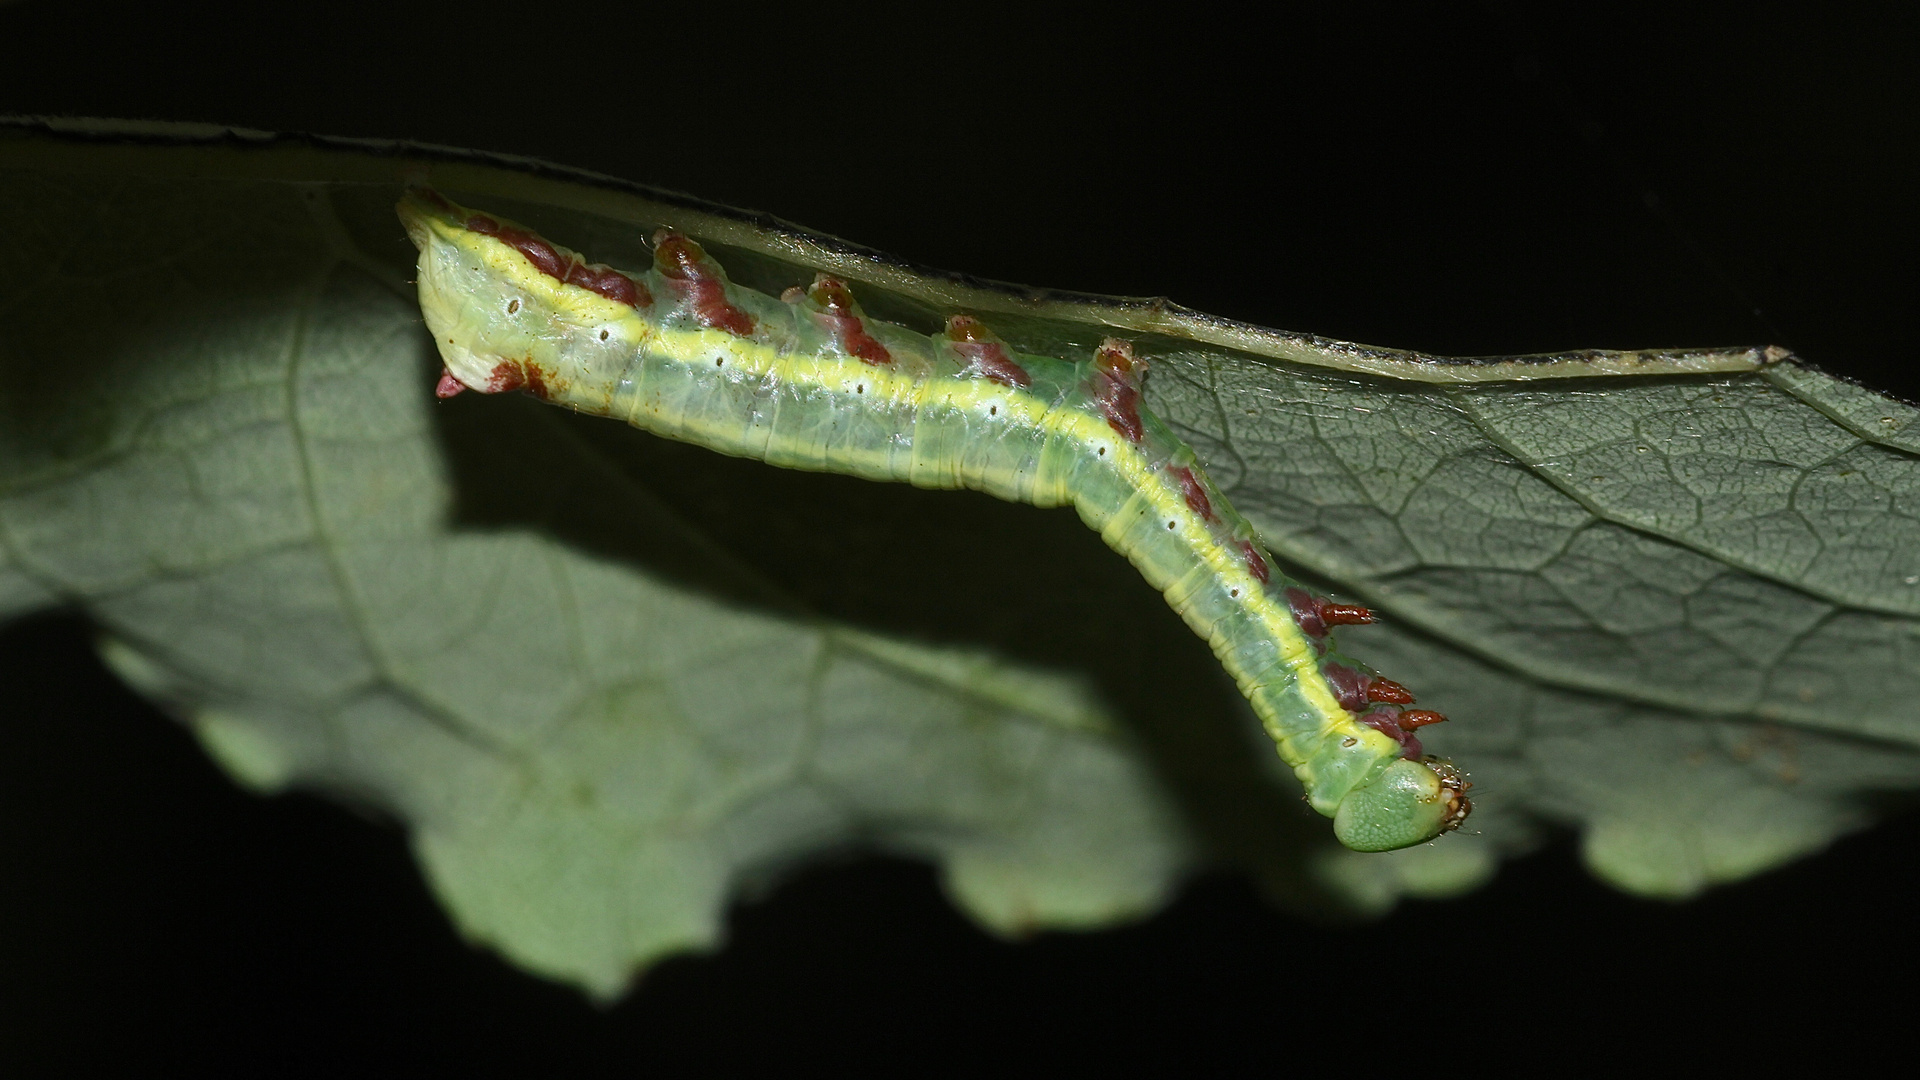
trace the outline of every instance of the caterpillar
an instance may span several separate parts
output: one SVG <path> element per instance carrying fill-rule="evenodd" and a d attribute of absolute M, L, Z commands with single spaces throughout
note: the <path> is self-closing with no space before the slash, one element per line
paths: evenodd
<path fill-rule="evenodd" d="M 1141 390 L 1150 362 L 1123 339 L 1109 336 L 1086 356 L 1057 358 L 1018 352 L 976 317 L 955 314 L 932 336 L 866 316 L 847 283 L 823 274 L 776 297 L 736 285 L 695 240 L 668 229 L 653 235 L 653 266 L 639 273 L 595 263 L 506 219 L 458 206 L 427 187 L 406 191 L 396 209 L 418 253 L 418 301 L 444 364 L 435 394 L 519 391 L 584 412 L 619 418 L 655 434 L 788 468 L 835 472 L 938 489 L 966 488 L 1043 507 L 1070 505 L 1111 547 L 1127 557 L 1214 651 L 1343 845 L 1378 852 L 1419 844 L 1460 826 L 1471 810 L 1465 777 L 1451 763 L 1425 754 L 1416 730 L 1446 717 L 1415 708 L 1412 692 L 1336 651 L 1331 630 L 1374 620 L 1365 607 L 1333 602 L 1283 575 L 1183 441 L 1142 403 Z"/>

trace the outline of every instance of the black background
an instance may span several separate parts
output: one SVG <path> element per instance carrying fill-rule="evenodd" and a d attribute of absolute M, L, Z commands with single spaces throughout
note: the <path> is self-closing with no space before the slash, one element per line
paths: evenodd
<path fill-rule="evenodd" d="M 1256 323 L 1441 353 L 1488 354 L 1593 346 L 1784 344 L 1829 370 L 1920 397 L 1909 355 L 1916 283 L 1914 17 L 1748 4 L 1737 17 L 1660 5 L 1564 18 L 1490 4 L 1343 5 L 1343 14 L 1246 22 L 1192 7 L 1085 27 L 1040 10 L 790 8 L 333 5 L 284 16 L 255 5 L 117 6 L 29 0 L 0 8 L 0 112 L 139 117 L 413 139 L 537 156 L 775 213 L 923 263 L 1042 285 L 1174 299 Z M 1116 932 L 1005 944 L 983 937 L 945 905 L 927 868 L 877 859 L 820 867 L 735 910 L 723 953 L 665 963 L 626 1002 L 604 1012 L 462 945 L 425 892 L 398 831 L 302 795 L 263 801 L 237 792 L 171 724 L 102 674 L 79 622 L 43 616 L 0 635 L 0 1065 L 48 1075 L 87 1059 L 329 1074 L 380 1067 L 562 1075 L 823 1062 L 935 1073 L 1046 1061 L 1068 1066 L 1481 1069 L 1521 1057 L 1564 1067 L 1788 1057 L 1863 1035 L 1916 958 L 1906 915 L 1916 882 L 1907 815 L 1793 867 L 1680 907 L 1629 899 L 1588 880 L 1567 836 L 1463 901 L 1407 904 L 1384 923 L 1332 929 L 1274 913 L 1237 879 L 1203 879 L 1160 918 Z"/>

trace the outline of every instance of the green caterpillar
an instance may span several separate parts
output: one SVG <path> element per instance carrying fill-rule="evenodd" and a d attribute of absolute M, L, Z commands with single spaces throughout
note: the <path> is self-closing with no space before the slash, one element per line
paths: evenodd
<path fill-rule="evenodd" d="M 1208 479 L 1191 449 L 1140 404 L 1146 362 L 1124 341 L 1108 337 L 1089 357 L 1062 359 L 1017 353 L 976 319 L 955 315 L 932 337 L 866 317 L 844 283 L 824 275 L 777 298 L 734 285 L 698 244 L 666 229 L 654 236 L 654 266 L 638 275 L 591 263 L 511 222 L 457 206 L 430 190 L 414 189 L 397 209 L 417 249 L 419 302 L 446 366 L 436 393 L 523 391 L 580 411 L 616 417 L 660 435 L 789 468 L 839 472 L 931 488 L 968 488 L 1044 507 L 1071 504 L 1111 547 L 1127 556 L 1212 649 L 1250 701 L 1317 811 L 1333 818 L 1336 836 L 1351 849 L 1379 852 L 1416 844 L 1459 827 L 1471 810 L 1465 779 L 1449 762 L 1424 755 L 1414 729 L 1445 717 L 1410 708 L 1412 694 L 1333 650 L 1330 627 L 1372 621 L 1367 608 L 1332 603 L 1278 574 L 1247 524 Z"/>

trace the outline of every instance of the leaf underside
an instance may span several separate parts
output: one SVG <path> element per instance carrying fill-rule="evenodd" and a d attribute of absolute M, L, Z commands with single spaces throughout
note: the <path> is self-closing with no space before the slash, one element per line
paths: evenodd
<path fill-rule="evenodd" d="M 878 848 L 936 860 L 955 902 L 997 933 L 1098 926 L 1151 913 L 1204 860 L 1240 864 L 1288 902 L 1360 912 L 1473 887 L 1553 824 L 1577 828 L 1595 873 L 1636 893 L 1677 898 L 1781 864 L 1868 822 L 1866 796 L 1920 785 L 1920 528 L 1920 417 L 1910 408 L 1788 362 L 1757 373 L 1432 385 L 1335 372 L 1170 336 L 1137 339 L 1156 362 L 1147 393 L 1284 563 L 1387 616 L 1342 644 L 1455 719 L 1427 741 L 1473 774 L 1476 812 L 1466 833 L 1390 856 L 1336 848 L 1200 642 L 1069 513 L 765 468 L 509 397 L 432 402 L 433 352 L 410 296 L 411 251 L 391 213 L 400 165 L 337 149 L 268 170 L 242 151 L 202 152 L 191 178 L 162 151 L 0 141 L 0 612 L 70 604 L 96 620 L 110 666 L 186 722 L 237 780 L 262 792 L 307 786 L 380 806 L 406 824 L 432 884 L 462 929 L 525 967 L 608 997 L 660 956 L 717 945 L 728 896 L 823 852 Z M 702 231 L 683 205 L 464 164 L 449 195 L 515 218 L 613 265 L 641 265 L 648 226 L 669 223 L 702 237 L 742 283 L 773 290 L 809 279 L 816 263 L 783 232 Z M 1039 303 L 994 325 L 1024 351 L 1085 344 L 1106 332 L 1084 308 Z M 911 324 L 937 316 L 941 279 L 915 292 L 853 277 L 870 312 Z"/>

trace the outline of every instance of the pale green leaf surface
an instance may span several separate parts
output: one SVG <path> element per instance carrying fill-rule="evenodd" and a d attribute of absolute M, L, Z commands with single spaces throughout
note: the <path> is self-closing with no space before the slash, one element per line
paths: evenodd
<path fill-rule="evenodd" d="M 1432 635 L 1373 629 L 1349 647 L 1461 722 L 1433 732 L 1429 745 L 1469 764 L 1483 789 L 1473 824 L 1497 838 L 1509 835 L 1508 811 L 1584 825 L 1587 860 L 1601 876 L 1634 891 L 1677 897 L 1781 863 L 1865 822 L 1857 794 L 1912 786 L 1920 731 L 1920 621 L 1901 613 L 1920 569 L 1920 463 L 1911 452 L 1865 441 L 1765 375 L 1392 389 L 1314 373 L 1252 369 L 1197 355 L 1165 365 L 1149 399 L 1193 440 L 1236 505 L 1288 556 Z M 1857 397 L 1859 390 L 1796 368 L 1796 386 Z"/>
<path fill-rule="evenodd" d="M 3 290 L 11 319 L 5 492 L 0 504 L 14 612 L 57 599 L 82 606 L 106 629 L 108 662 L 138 689 L 174 707 L 237 778 L 262 791 L 309 784 L 369 801 L 406 821 L 433 884 L 465 929 L 531 969 L 614 994 L 635 968 L 670 952 L 714 945 L 731 888 L 807 855 L 858 842 L 938 858 L 961 906 L 1002 933 L 1103 923 L 1157 908 L 1187 856 L 1188 841 L 1157 783 L 1079 680 L 718 602 L 628 565 L 523 529 L 464 529 L 452 524 L 454 488 L 424 387 L 433 357 L 409 297 L 333 256 L 314 220 L 326 200 L 284 185 L 219 186 L 5 175 L 8 225 L 70 199 L 76 219 L 102 225 L 80 245 L 53 229 L 9 253 Z M 68 332 L 108 295 L 114 311 L 80 341 Z M 65 372 L 22 387 L 22 371 Z M 636 512 L 631 529 L 668 531 Z"/>
<path fill-rule="evenodd" d="M 1581 829 L 1588 861 L 1608 881 L 1648 895 L 1681 896 L 1782 863 L 1867 822 L 1864 796 L 1920 785 L 1920 642 L 1914 410 L 1789 363 L 1759 374 L 1443 386 L 1366 378 L 1166 334 L 1139 337 L 1156 362 L 1148 402 L 1192 441 L 1216 480 L 1286 562 L 1389 617 L 1342 644 L 1456 718 L 1428 741 L 1472 771 L 1477 809 L 1467 832 L 1385 857 L 1337 850 L 1199 641 L 1069 513 L 764 468 L 507 397 L 430 401 L 434 361 L 406 286 L 411 253 L 390 212 L 400 162 L 342 149 L 36 148 L 0 145 L 0 213 L 0 611 L 75 604 L 100 623 L 113 669 L 184 718 L 237 780 L 263 792 L 307 785 L 378 806 L 408 825 L 429 878 L 462 928 L 527 967 L 610 995 L 652 959 L 717 942 L 727 897 L 802 859 L 856 845 L 934 858 L 961 907 L 1000 932 L 1101 924 L 1152 911 L 1197 858 L 1250 867 L 1277 896 L 1363 911 L 1473 887 L 1552 824 Z M 642 264 L 646 229 L 670 223 L 705 239 L 740 281 L 775 292 L 825 265 L 854 279 L 872 313 L 917 325 L 955 307 L 981 312 L 1022 349 L 1097 342 L 1111 313 L 1097 303 L 924 276 L 833 243 L 689 202 L 440 159 L 436 182 L 616 265 Z"/>

